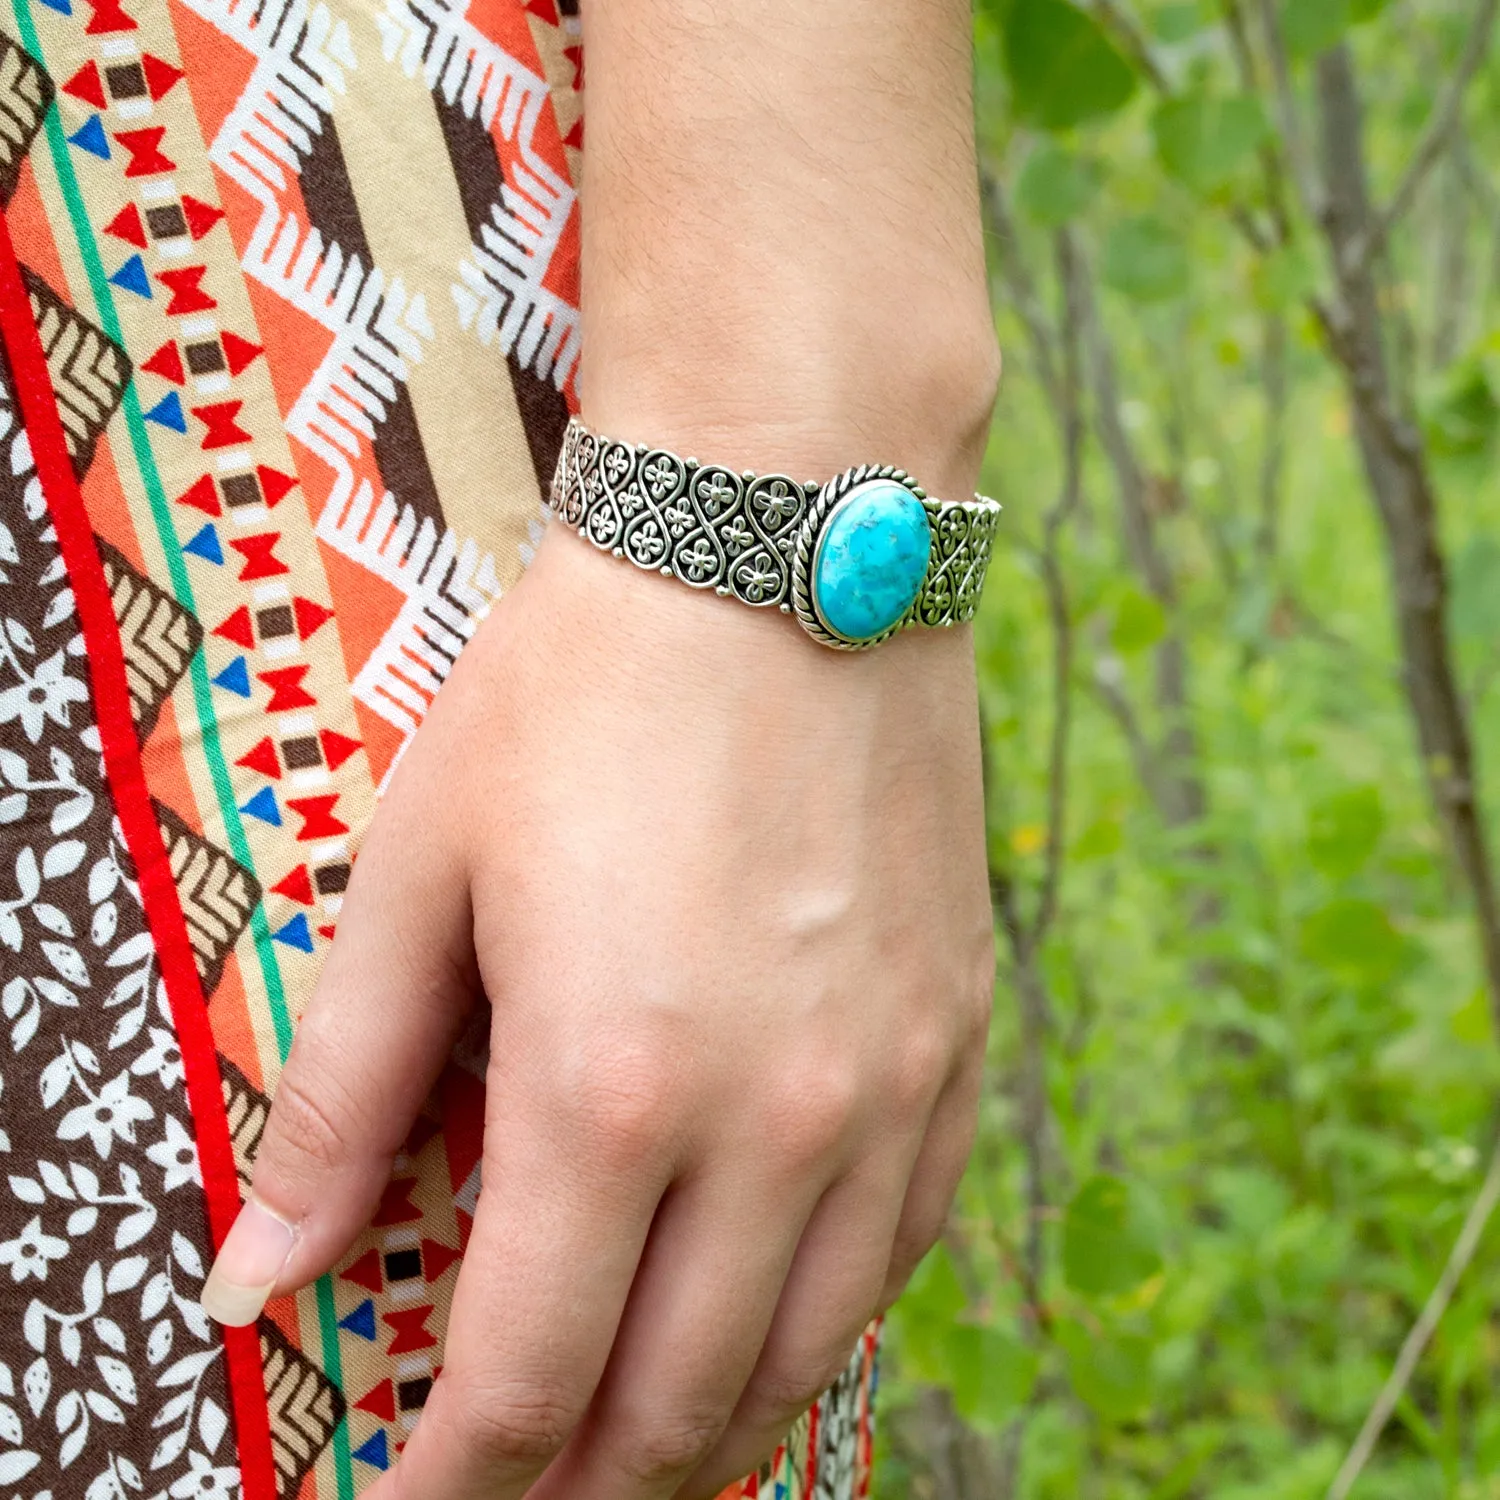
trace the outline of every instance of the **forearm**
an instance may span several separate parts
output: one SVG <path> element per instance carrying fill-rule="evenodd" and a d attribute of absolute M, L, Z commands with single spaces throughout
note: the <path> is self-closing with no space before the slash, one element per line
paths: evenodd
<path fill-rule="evenodd" d="M 938 493 L 961 494 L 973 485 L 999 367 L 985 287 L 973 142 L 968 5 L 960 0 L 595 0 L 584 10 L 589 102 L 583 209 L 584 417 L 602 430 L 741 466 L 822 476 L 853 463 L 876 460 L 904 465 Z"/>

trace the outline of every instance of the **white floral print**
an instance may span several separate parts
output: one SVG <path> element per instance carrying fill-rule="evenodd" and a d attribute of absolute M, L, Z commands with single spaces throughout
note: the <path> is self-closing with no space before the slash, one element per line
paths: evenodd
<path fill-rule="evenodd" d="M 162 1027 L 152 1026 L 147 1030 L 152 1045 L 131 1064 L 131 1072 L 139 1077 L 155 1073 L 162 1088 L 169 1091 L 176 1089 L 183 1081 L 184 1073 L 181 1053 L 174 1035 Z"/>
<path fill-rule="evenodd" d="M 190 1470 L 171 1486 L 169 1493 L 175 1500 L 231 1500 L 240 1492 L 239 1473 L 235 1467 L 215 1466 L 202 1454 L 195 1451 L 189 1454 Z"/>
<path fill-rule="evenodd" d="M 74 1107 L 63 1118 L 57 1130 L 58 1139 L 66 1141 L 78 1140 L 87 1134 L 100 1158 L 108 1159 L 116 1139 L 135 1144 L 135 1123 L 151 1119 L 155 1112 L 149 1104 L 129 1093 L 130 1074 L 123 1070 L 81 1104 Z M 79 1085 L 87 1091 L 87 1086 L 78 1074 Z"/>
<path fill-rule="evenodd" d="M 88 693 L 83 681 L 66 674 L 64 651 L 58 651 L 37 666 L 30 676 L 25 672 L 16 652 L 0 649 L 0 653 L 11 663 L 21 681 L 0 690 L 0 724 L 17 718 L 31 743 L 40 742 L 45 721 L 49 718 L 62 727 L 69 726 L 69 704 L 87 701 Z M 9 627 L 17 622 L 7 621 Z"/>
<path fill-rule="evenodd" d="M 44 1233 L 40 1216 L 34 1216 L 14 1239 L 0 1243 L 0 1266 L 8 1266 L 13 1281 L 20 1282 L 30 1277 L 46 1281 L 48 1262 L 62 1259 L 68 1253 L 69 1245 L 67 1240 Z"/>
<path fill-rule="evenodd" d="M 169 1192 L 187 1183 L 203 1186 L 195 1141 L 174 1116 L 168 1114 L 165 1118 L 166 1135 L 164 1139 L 147 1148 L 146 1157 L 164 1171 L 164 1191 Z"/>

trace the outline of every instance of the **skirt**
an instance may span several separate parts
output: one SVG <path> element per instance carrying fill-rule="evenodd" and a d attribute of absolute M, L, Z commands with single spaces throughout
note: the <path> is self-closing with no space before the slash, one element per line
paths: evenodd
<path fill-rule="evenodd" d="M 242 1198 L 275 1082 L 335 931 L 350 866 L 387 778 L 467 639 L 522 571 L 544 525 L 544 496 L 570 410 L 579 358 L 577 170 L 583 145 L 582 52 L 573 0 L 0 0 L 0 1075 L 0 1493 L 23 1500 L 351 1499 L 396 1461 L 441 1365 L 451 1295 L 479 1190 L 484 1044 L 460 1045 L 403 1151 L 372 1224 L 334 1272 L 240 1331 L 211 1326 L 196 1302 L 205 1271 Z M 766 1467 L 727 1495 L 846 1500 L 869 1491 L 874 1335 Z"/>

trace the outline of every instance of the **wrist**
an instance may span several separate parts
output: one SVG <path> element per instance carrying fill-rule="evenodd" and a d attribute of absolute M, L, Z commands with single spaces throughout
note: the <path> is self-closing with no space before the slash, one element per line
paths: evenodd
<path fill-rule="evenodd" d="M 697 359 L 691 351 L 632 344 L 633 352 L 611 360 L 585 364 L 581 417 L 596 430 L 740 470 L 770 471 L 821 481 L 859 463 L 889 463 L 908 470 L 932 495 L 961 500 L 975 491 L 999 381 L 1000 357 L 989 318 L 949 316 L 940 324 L 905 338 L 862 301 L 842 323 L 788 337 L 775 352 L 758 349 L 759 338 L 738 349 L 723 344 L 717 357 Z"/>

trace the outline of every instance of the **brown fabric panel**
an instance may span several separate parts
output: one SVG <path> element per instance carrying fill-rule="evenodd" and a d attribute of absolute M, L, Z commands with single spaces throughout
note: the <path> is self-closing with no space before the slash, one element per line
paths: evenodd
<path fill-rule="evenodd" d="M 0 360 L 0 516 L 6 559 L 0 578 L 0 1025 L 6 1058 L 0 1116 L 7 1147 L 0 1196 L 0 1327 L 15 1386 L 7 1445 L 11 1474 L 28 1494 L 82 1498 L 113 1467 L 146 1480 L 146 1494 L 187 1485 L 198 1472 L 237 1470 L 221 1333 L 197 1303 L 211 1248 L 181 1056 L 128 853 L 119 839 L 98 748 L 86 661 L 69 582 L 12 401 L 9 369 Z"/>

